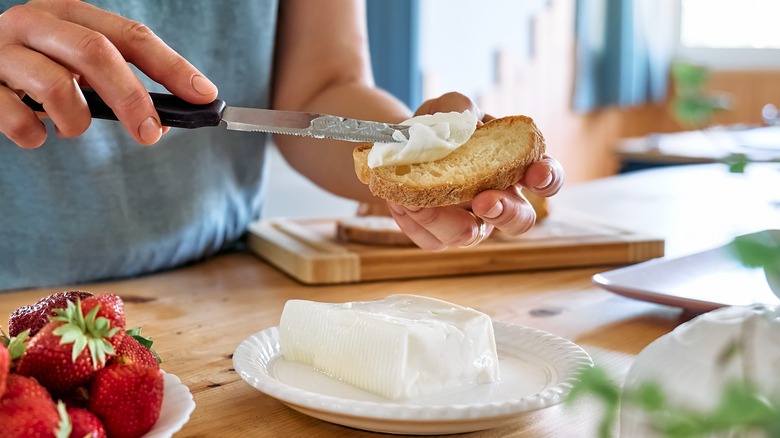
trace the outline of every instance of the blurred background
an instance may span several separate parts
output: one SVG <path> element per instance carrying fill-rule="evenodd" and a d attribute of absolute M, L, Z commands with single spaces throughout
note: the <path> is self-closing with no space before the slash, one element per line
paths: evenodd
<path fill-rule="evenodd" d="M 416 109 L 424 100 L 455 90 L 470 96 L 486 112 L 496 116 L 523 114 L 533 118 L 545 136 L 549 152 L 565 165 L 567 186 L 615 174 L 656 166 L 718 161 L 736 155 L 759 161 L 780 160 L 780 136 L 776 109 L 780 104 L 780 27 L 775 22 L 780 15 L 780 0 L 502 0 L 367 0 L 370 43 L 377 83 Z M 271 151 L 266 217 L 344 216 L 354 213 L 355 204 L 322 191 L 289 169 L 275 150 Z M 289 199 L 307 199 L 303 206 Z"/>

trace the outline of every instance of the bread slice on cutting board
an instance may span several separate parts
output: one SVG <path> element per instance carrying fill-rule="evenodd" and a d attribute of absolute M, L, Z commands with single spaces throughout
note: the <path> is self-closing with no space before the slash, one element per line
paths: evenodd
<path fill-rule="evenodd" d="M 459 204 L 471 200 L 480 192 L 491 189 L 502 190 L 517 182 L 530 164 L 541 159 L 545 151 L 545 144 L 543 136 L 530 117 L 523 116 L 510 116 L 492 120 L 477 128 L 468 141 L 440 160 L 423 163 L 385 166 L 369 168 L 367 161 L 372 144 L 362 144 L 352 152 L 357 176 L 377 197 L 403 205 L 419 207 L 436 207 Z"/>
<path fill-rule="evenodd" d="M 336 237 L 340 242 L 358 243 L 370 245 L 391 246 L 414 246 L 413 241 L 403 233 L 392 217 L 388 216 L 355 216 L 357 217 L 343 218 L 336 220 Z"/>

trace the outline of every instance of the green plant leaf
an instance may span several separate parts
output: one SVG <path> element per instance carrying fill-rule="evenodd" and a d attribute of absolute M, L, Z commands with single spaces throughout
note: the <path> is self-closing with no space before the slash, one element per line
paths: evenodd
<path fill-rule="evenodd" d="M 644 382 L 636 391 L 636 392 L 633 396 L 637 404 L 643 409 L 647 411 L 660 411 L 666 408 L 666 398 L 660 385 L 654 382 Z"/>
<path fill-rule="evenodd" d="M 682 123 L 694 127 L 704 127 L 709 123 L 712 117 L 719 109 L 713 106 L 711 97 L 701 94 L 692 94 L 679 96 L 673 99 L 672 104 L 673 115 Z"/>
<path fill-rule="evenodd" d="M 729 246 L 729 248 L 737 259 L 746 267 L 768 267 L 771 269 L 780 267 L 780 242 L 775 239 L 770 233 L 760 232 L 736 237 Z"/>
<path fill-rule="evenodd" d="M 621 391 L 619 386 L 612 381 L 603 369 L 596 367 L 582 373 L 579 382 L 575 384 L 566 402 L 570 403 L 584 396 L 593 396 L 604 404 L 605 410 L 598 428 L 598 436 L 604 438 L 608 437 L 617 417 L 621 401 L 626 405 L 633 405 L 645 412 L 648 423 L 663 438 L 688 438 L 699 437 L 703 438 L 715 435 L 731 434 L 748 431 L 759 431 L 766 432 L 765 437 L 780 438 L 780 393 L 774 398 L 769 398 L 763 395 L 760 389 L 739 380 L 728 385 L 724 390 L 716 407 L 709 411 L 701 412 L 670 404 L 660 385 L 655 382 L 647 382 L 634 389 Z"/>
<path fill-rule="evenodd" d="M 726 430 L 736 427 L 761 427 L 770 423 L 774 419 L 780 417 L 780 407 L 770 401 L 751 386 L 739 383 L 732 383 L 726 389 L 719 405 L 711 415 L 713 423 L 717 430 Z"/>
<path fill-rule="evenodd" d="M 604 406 L 604 413 L 601 421 L 599 425 L 599 432 L 598 436 L 601 438 L 608 438 L 617 417 L 620 405 L 620 386 L 609 378 L 605 370 L 599 367 L 592 367 L 586 369 L 580 374 L 578 382 L 574 384 L 570 393 L 566 401 L 569 404 L 586 395 L 590 395 L 596 398 L 602 402 Z"/>
<path fill-rule="evenodd" d="M 744 173 L 747 166 L 750 162 L 750 159 L 744 154 L 739 153 L 735 153 L 729 155 L 723 159 L 723 162 L 728 165 L 730 173 Z"/>
<path fill-rule="evenodd" d="M 671 71 L 674 83 L 678 91 L 683 91 L 691 89 L 698 89 L 704 86 L 709 81 L 710 75 L 709 70 L 703 66 L 681 62 L 677 62 L 672 65 Z"/>

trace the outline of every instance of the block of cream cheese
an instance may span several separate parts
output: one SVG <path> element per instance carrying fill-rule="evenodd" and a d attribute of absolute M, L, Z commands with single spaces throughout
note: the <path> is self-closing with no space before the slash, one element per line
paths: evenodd
<path fill-rule="evenodd" d="M 285 304 L 279 327 L 281 351 L 285 359 L 309 365 L 331 377 L 373 393 L 395 400 L 402 400 L 444 393 L 498 380 L 499 375 L 497 351 L 490 317 L 476 310 L 432 298 L 413 295 L 392 295 L 382 300 L 333 304 L 301 300 L 290 300 Z"/>

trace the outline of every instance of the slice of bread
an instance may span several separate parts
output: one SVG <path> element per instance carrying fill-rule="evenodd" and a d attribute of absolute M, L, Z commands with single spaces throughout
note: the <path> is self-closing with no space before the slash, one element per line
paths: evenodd
<path fill-rule="evenodd" d="M 391 216 L 359 216 L 355 217 L 338 219 L 336 223 L 336 236 L 339 241 L 353 243 L 358 243 L 370 245 L 397 246 L 413 246 L 414 244 L 412 240 L 402 232 Z"/>
<path fill-rule="evenodd" d="M 377 197 L 403 205 L 419 207 L 435 207 L 459 204 L 471 200 L 480 192 L 491 189 L 502 190 L 517 182 L 530 164 L 541 159 L 545 151 L 544 138 L 531 118 L 524 116 L 509 116 L 490 121 L 477 129 L 468 141 L 440 160 L 425 163 L 368 168 L 367 160 L 372 144 L 362 144 L 352 152 L 357 176 Z"/>

